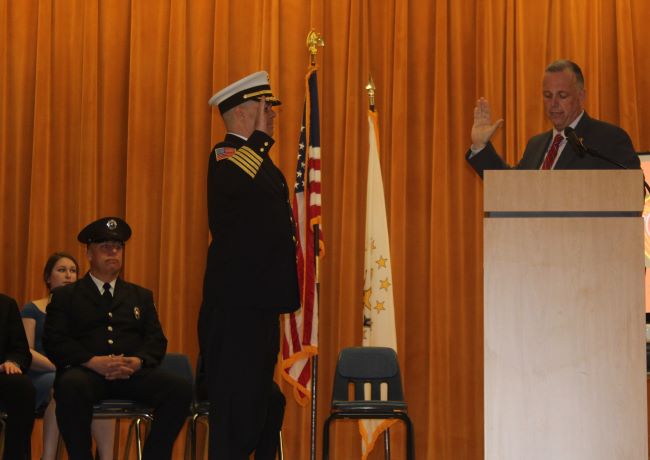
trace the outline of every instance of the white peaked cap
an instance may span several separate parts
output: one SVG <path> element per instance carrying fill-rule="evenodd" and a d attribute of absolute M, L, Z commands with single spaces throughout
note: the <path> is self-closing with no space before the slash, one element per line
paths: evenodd
<path fill-rule="evenodd" d="M 222 114 L 234 107 L 238 105 L 251 100 L 258 101 L 264 96 L 267 102 L 273 105 L 278 105 L 282 103 L 273 95 L 270 86 L 269 77 L 267 71 L 258 71 L 239 80 L 220 90 L 210 98 L 209 104 L 218 108 Z"/>

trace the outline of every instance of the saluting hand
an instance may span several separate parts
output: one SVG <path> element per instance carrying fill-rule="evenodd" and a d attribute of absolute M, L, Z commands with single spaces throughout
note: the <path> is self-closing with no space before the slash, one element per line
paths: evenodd
<path fill-rule="evenodd" d="M 492 120 L 491 110 L 486 98 L 482 97 L 478 99 L 476 107 L 474 109 L 474 121 L 471 132 L 472 146 L 473 149 L 478 150 L 484 148 L 487 143 L 498 128 L 502 125 L 504 120 L 500 119 L 493 123 Z"/>
<path fill-rule="evenodd" d="M 263 132 L 270 136 L 274 135 L 273 134 L 273 119 L 275 116 L 271 105 L 267 105 L 265 95 L 259 101 L 256 115 L 255 124 L 255 129 Z"/>

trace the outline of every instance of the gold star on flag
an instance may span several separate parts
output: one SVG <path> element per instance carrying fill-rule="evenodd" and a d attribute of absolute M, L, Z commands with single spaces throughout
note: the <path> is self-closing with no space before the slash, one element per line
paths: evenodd
<path fill-rule="evenodd" d="M 383 289 L 387 291 L 391 284 L 387 277 L 386 279 L 380 281 L 380 289 Z"/>
<path fill-rule="evenodd" d="M 377 312 L 379 312 L 385 309 L 384 304 L 386 302 L 381 302 L 377 301 L 375 307 L 374 307 Z"/>
<path fill-rule="evenodd" d="M 386 268 L 386 262 L 389 260 L 380 255 L 380 258 L 374 262 L 378 265 L 378 268 Z"/>
<path fill-rule="evenodd" d="M 370 288 L 363 291 L 363 302 L 364 308 L 371 309 L 372 307 L 370 301 L 370 299 L 372 295 L 372 288 Z"/>

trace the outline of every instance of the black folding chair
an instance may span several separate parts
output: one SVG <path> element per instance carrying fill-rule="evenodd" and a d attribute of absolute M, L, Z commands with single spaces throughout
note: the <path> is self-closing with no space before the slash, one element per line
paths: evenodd
<path fill-rule="evenodd" d="M 339 356 L 335 373 L 331 406 L 331 412 L 324 425 L 323 432 L 323 460 L 329 460 L 329 439 L 330 423 L 337 419 L 399 419 L 405 423 L 407 432 L 406 455 L 407 460 L 414 460 L 414 439 L 412 423 L 407 413 L 407 404 L 403 396 L 400 371 L 396 353 L 393 349 L 384 347 L 353 347 L 341 350 Z M 387 384 L 387 399 L 381 400 L 381 384 Z M 366 399 L 364 390 L 365 385 L 370 384 L 370 399 Z M 388 459 L 388 433 L 385 432 L 386 440 L 386 454 Z M 353 388 L 353 394 L 349 395 L 349 387 L 351 383 Z"/>

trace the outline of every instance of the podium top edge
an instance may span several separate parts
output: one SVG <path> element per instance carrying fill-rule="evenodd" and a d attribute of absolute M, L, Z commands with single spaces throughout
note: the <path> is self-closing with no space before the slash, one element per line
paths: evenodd
<path fill-rule="evenodd" d="M 643 174 L 641 170 L 552 170 L 548 171 L 532 170 L 490 170 L 484 172 L 484 212 L 542 212 L 553 211 L 557 212 L 622 211 L 642 211 L 644 206 L 644 197 Z"/>

